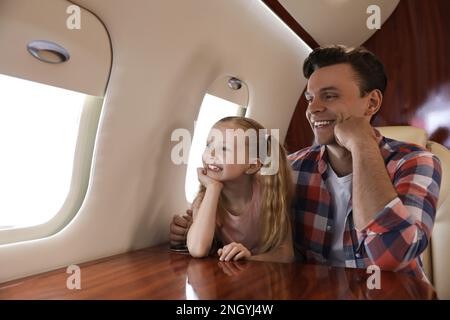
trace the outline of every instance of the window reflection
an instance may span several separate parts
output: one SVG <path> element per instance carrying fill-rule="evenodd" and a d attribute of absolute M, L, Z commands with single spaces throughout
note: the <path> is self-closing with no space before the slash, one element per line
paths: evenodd
<path fill-rule="evenodd" d="M 449 149 L 450 147 L 450 83 L 442 86 L 431 95 L 421 108 L 418 109 L 414 118 L 410 122 L 411 125 L 425 129 L 429 135 L 429 139 L 444 145 Z"/>

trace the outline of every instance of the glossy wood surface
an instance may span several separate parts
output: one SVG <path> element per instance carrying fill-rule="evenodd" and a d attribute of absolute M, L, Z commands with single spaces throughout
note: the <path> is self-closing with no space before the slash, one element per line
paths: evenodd
<path fill-rule="evenodd" d="M 0 284 L 0 299 L 431 299 L 436 298 L 434 289 L 430 285 L 404 274 L 389 272 L 381 272 L 381 289 L 368 290 L 367 279 L 370 275 L 363 270 L 338 268 L 316 265 L 304 265 L 297 263 L 286 264 L 250 261 L 238 262 L 219 262 L 217 257 L 195 259 L 185 254 L 170 252 L 167 245 L 156 247 L 119 255 L 79 265 L 81 269 L 81 290 L 69 290 L 66 286 L 68 275 L 65 268 L 35 276 Z"/>
<path fill-rule="evenodd" d="M 388 85 L 384 96 L 383 105 L 375 122 L 375 126 L 396 125 L 411 125 L 424 128 L 432 140 L 450 147 L 450 64 L 448 60 L 450 56 L 450 0 L 434 0 L 430 1 L 416 0 L 402 0 L 391 16 L 373 36 L 363 45 L 376 54 L 384 64 L 388 78 Z"/>
<path fill-rule="evenodd" d="M 298 101 L 294 112 L 291 119 L 285 139 L 284 146 L 289 153 L 293 153 L 304 148 L 313 144 L 314 140 L 314 135 L 311 127 L 305 115 L 308 104 L 304 95 L 306 88 L 301 92 L 301 95 Z"/>

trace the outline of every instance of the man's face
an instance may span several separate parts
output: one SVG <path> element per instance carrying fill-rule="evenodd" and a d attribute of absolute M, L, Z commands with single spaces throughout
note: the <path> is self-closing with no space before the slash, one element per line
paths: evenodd
<path fill-rule="evenodd" d="M 339 122 L 351 116 L 357 116 L 361 117 L 366 115 L 366 111 L 369 104 L 369 100 L 368 96 L 361 97 L 358 80 L 356 74 L 349 64 L 338 64 L 317 69 L 309 78 L 305 95 L 308 102 L 308 107 L 306 111 L 306 116 L 311 126 L 318 144 L 325 145 L 336 143 L 334 132 L 334 125 Z"/>

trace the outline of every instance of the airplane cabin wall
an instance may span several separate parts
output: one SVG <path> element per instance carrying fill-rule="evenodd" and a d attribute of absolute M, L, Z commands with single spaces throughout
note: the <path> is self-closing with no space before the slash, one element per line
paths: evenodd
<path fill-rule="evenodd" d="M 207 88 L 215 79 L 229 75 L 238 77 L 247 84 L 249 92 L 249 103 L 247 115 L 256 119 L 269 128 L 280 128 L 280 139 L 284 139 L 289 122 L 305 80 L 300 74 L 301 62 L 311 50 L 260 1 L 229 0 L 225 1 L 194 0 L 190 1 L 104 0 L 78 0 L 73 2 L 96 14 L 109 32 L 113 54 L 112 69 L 101 115 L 88 191 L 82 206 L 75 218 L 60 232 L 50 237 L 0 246 L 1 282 L 165 242 L 169 236 L 169 223 L 175 213 L 182 213 L 187 206 L 184 189 L 186 165 L 176 166 L 170 161 L 171 149 L 175 144 L 170 141 L 171 132 L 178 128 L 192 129 Z"/>

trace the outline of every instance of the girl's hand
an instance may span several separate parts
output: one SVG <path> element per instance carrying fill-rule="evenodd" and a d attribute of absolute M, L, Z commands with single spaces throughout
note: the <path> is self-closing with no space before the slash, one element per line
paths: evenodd
<path fill-rule="evenodd" d="M 223 185 L 222 183 L 208 176 L 207 175 L 207 169 L 200 167 L 198 168 L 197 169 L 198 179 L 201 184 L 207 188 L 209 187 L 207 186 L 216 185 L 220 187 L 220 189 Z"/>
<path fill-rule="evenodd" d="M 251 253 L 246 247 L 239 243 L 238 243 L 233 242 L 229 244 L 218 250 L 219 260 L 222 261 L 232 261 L 230 260 L 236 261 L 244 258 L 251 257 Z"/>

